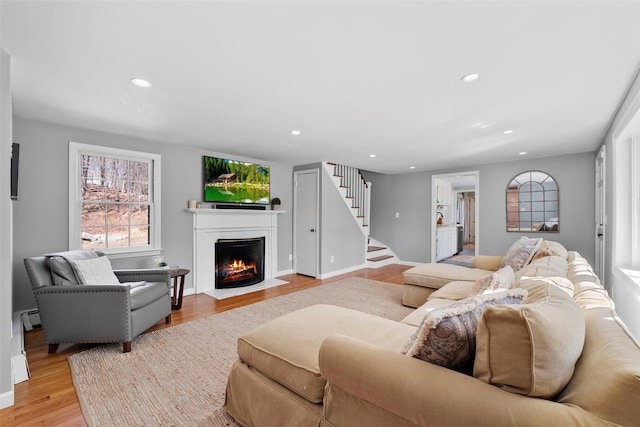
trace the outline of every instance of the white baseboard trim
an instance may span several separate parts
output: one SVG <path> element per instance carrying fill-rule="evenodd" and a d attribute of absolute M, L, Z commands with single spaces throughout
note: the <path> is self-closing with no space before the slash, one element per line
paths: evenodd
<path fill-rule="evenodd" d="M 417 262 L 407 261 L 397 260 L 397 261 L 393 263 L 401 265 L 415 266 L 422 265 L 427 263 L 429 262 Z"/>
<path fill-rule="evenodd" d="M 338 270 L 332 272 L 321 274 L 320 274 L 316 277 L 319 279 L 325 279 L 348 273 L 362 269 L 367 268 L 367 263 L 355 266 L 344 269 Z"/>
<path fill-rule="evenodd" d="M 15 403 L 15 397 L 14 392 L 12 386 L 12 390 L 4 393 L 0 394 L 0 409 L 2 409 L 10 407 L 14 405 Z"/>
<path fill-rule="evenodd" d="M 294 274 L 293 269 L 288 269 L 286 270 L 277 272 L 274 276 L 274 278 L 281 277 L 279 276 Z"/>

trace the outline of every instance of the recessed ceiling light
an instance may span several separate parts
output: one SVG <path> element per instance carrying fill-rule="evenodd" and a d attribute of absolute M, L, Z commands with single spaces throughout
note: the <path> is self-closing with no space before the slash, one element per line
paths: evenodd
<path fill-rule="evenodd" d="M 148 81 L 144 79 L 138 78 L 133 78 L 130 80 L 132 84 L 133 84 L 140 87 L 147 88 L 151 86 L 151 83 Z"/>
<path fill-rule="evenodd" d="M 468 83 L 476 81 L 480 76 L 480 75 L 476 73 L 471 73 L 473 74 L 468 74 L 462 77 L 461 80 L 466 83 Z"/>
<path fill-rule="evenodd" d="M 525 151 L 520 151 L 522 152 L 517 153 L 522 156 L 527 154 L 527 152 Z"/>
<path fill-rule="evenodd" d="M 290 131 L 290 134 L 296 136 L 300 135 L 302 133 L 298 130 L 295 129 Z"/>
<path fill-rule="evenodd" d="M 376 156 L 376 154 L 370 154 L 369 157 L 371 158 L 375 158 Z"/>
<path fill-rule="evenodd" d="M 410 166 L 409 169 L 415 169 L 415 166 Z"/>
<path fill-rule="evenodd" d="M 506 135 L 511 134 L 515 131 L 509 129 L 509 130 L 502 131 L 504 132 L 502 133 Z"/>

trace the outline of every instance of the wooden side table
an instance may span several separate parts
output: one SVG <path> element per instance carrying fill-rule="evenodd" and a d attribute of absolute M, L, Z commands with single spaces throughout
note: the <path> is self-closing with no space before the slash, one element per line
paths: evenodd
<path fill-rule="evenodd" d="M 190 271 L 190 270 L 182 268 L 176 269 L 171 269 L 171 278 L 173 278 L 173 295 L 171 303 L 172 303 L 172 310 L 177 310 L 181 309 L 184 289 L 184 285 L 185 277 Z"/>

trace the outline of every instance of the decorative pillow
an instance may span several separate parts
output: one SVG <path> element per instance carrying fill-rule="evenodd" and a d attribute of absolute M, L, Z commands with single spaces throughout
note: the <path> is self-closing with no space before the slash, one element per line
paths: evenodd
<path fill-rule="evenodd" d="M 427 314 L 407 345 L 403 348 L 402 353 L 435 364 L 456 369 L 464 368 L 465 364 L 474 358 L 476 333 L 478 323 L 486 306 L 500 304 L 520 304 L 526 297 L 527 291 L 523 289 L 510 289 L 462 300 L 432 311 Z"/>
<path fill-rule="evenodd" d="M 525 236 L 523 236 L 511 246 L 503 258 L 500 267 L 503 267 L 509 264 L 513 269 L 516 272 L 526 265 L 528 264 L 539 248 L 542 242 L 542 238 L 536 238 L 530 239 Z"/>
<path fill-rule="evenodd" d="M 539 249 L 534 256 L 534 259 L 542 258 L 548 256 L 559 256 L 565 259 L 568 257 L 568 252 L 566 248 L 561 244 L 557 242 L 548 240 L 543 240 Z"/>
<path fill-rule="evenodd" d="M 102 256 L 93 259 L 81 260 L 70 260 L 71 265 L 72 265 L 79 280 L 80 284 L 91 285 L 121 284 L 113 272 L 113 270 L 109 260 L 106 256 Z"/>
<path fill-rule="evenodd" d="M 477 280 L 474 285 L 469 296 L 483 295 L 482 294 L 511 288 L 515 282 L 515 277 L 514 270 L 508 265 L 503 267 L 494 273 L 484 278 Z"/>
<path fill-rule="evenodd" d="M 517 305 L 490 306 L 485 310 L 478 326 L 476 338 L 476 352 L 473 369 L 473 375 L 481 380 L 510 392 L 533 397 L 552 398 L 562 390 L 571 379 L 578 359 L 583 349 L 585 337 L 585 318 L 583 312 L 571 297 L 563 290 L 553 284 L 537 281 L 537 283 L 522 283 L 527 287 L 528 295 L 525 304 Z"/>

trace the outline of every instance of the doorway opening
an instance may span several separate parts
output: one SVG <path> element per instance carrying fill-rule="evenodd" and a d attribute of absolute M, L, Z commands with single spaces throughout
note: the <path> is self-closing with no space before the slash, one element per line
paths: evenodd
<path fill-rule="evenodd" d="M 479 171 L 467 171 L 447 174 L 432 175 L 431 244 L 431 263 L 446 260 L 451 257 L 461 255 L 472 257 L 479 253 Z M 454 234 L 456 238 L 452 241 Z"/>

